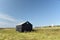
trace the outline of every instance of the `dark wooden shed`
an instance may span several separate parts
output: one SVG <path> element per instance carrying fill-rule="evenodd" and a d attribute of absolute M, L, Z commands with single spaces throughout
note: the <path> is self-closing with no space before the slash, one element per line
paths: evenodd
<path fill-rule="evenodd" d="M 27 22 L 24 22 L 16 26 L 16 31 L 23 32 L 27 31 L 26 32 L 30 31 L 28 32 L 32 31 L 32 25 L 29 21 L 25 21 Z"/>

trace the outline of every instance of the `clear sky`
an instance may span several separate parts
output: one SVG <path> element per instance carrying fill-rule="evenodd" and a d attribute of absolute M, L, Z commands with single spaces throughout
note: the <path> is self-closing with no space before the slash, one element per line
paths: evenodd
<path fill-rule="evenodd" d="M 33 24 L 35 26 L 40 26 L 43 25 L 41 26 L 45 25 L 49 25 L 53 24 L 56 25 L 60 24 L 60 0 L 0 0 L 0 27 L 15 27 L 16 24 L 23 21 L 27 21 L 27 20 Z"/>

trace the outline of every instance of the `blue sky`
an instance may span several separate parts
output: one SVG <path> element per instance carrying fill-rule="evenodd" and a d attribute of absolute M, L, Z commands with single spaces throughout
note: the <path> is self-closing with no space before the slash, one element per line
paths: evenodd
<path fill-rule="evenodd" d="M 49 25 L 54 24 L 55 25 L 59 25 L 60 23 L 60 0 L 0 0 L 0 27 L 15 27 L 17 23 L 24 21 L 28 21 L 27 20 L 33 24 L 34 26 L 38 26 Z"/>

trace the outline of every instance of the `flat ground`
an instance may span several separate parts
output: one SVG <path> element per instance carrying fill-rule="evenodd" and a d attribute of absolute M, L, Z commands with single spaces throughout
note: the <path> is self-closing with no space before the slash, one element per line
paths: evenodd
<path fill-rule="evenodd" d="M 52 28 L 38 28 L 34 29 L 37 31 L 27 32 L 23 32 L 25 33 L 18 32 L 14 29 L 0 29 L 0 40 L 60 40 L 60 27 L 54 27 Z"/>

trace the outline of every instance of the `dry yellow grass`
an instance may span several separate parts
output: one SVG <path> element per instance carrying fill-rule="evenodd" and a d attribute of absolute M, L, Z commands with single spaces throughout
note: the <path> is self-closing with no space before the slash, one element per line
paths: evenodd
<path fill-rule="evenodd" d="M 37 31 L 32 32 L 34 31 L 30 32 L 26 32 L 25 34 L 25 32 L 23 33 L 15 31 L 15 29 L 11 29 L 7 30 L 3 29 L 0 29 L 0 40 L 60 40 L 60 29 L 58 28 L 55 29 L 55 27 L 53 28 L 41 28 L 37 29 L 39 28 L 35 29 Z"/>

